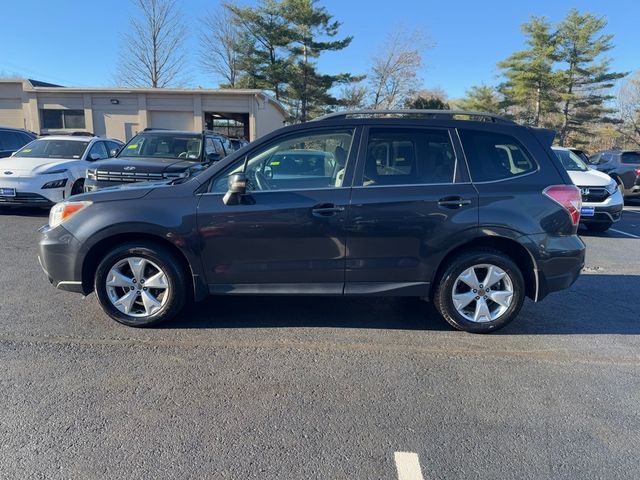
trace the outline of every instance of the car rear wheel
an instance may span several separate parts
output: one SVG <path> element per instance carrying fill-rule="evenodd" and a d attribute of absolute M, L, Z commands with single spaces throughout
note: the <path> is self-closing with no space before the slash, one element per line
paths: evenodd
<path fill-rule="evenodd" d="M 523 304 L 525 295 L 525 284 L 521 271 L 511 258 L 496 250 L 483 249 L 467 252 L 455 258 L 447 265 L 436 289 L 434 300 L 436 308 L 446 321 L 459 330 L 475 333 L 489 333 L 505 326 L 517 316 Z"/>
<path fill-rule="evenodd" d="M 125 244 L 117 247 L 106 255 L 97 268 L 95 278 L 95 291 L 102 309 L 113 319 L 126 325 L 139 327 L 156 325 L 169 320 L 177 315 L 182 310 L 187 296 L 186 287 L 188 280 L 179 262 L 171 252 L 164 248 L 156 245 Z"/>
<path fill-rule="evenodd" d="M 611 222 L 601 222 L 597 223 L 585 223 L 586 226 L 588 230 L 595 232 L 599 232 L 601 233 L 607 231 L 614 224 Z"/>

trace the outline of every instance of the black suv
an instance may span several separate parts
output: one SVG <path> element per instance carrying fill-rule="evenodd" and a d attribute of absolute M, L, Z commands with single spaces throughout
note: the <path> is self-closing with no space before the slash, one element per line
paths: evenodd
<path fill-rule="evenodd" d="M 550 292 L 570 287 L 583 268 L 585 247 L 576 233 L 580 215 L 581 195 L 550 148 L 555 132 L 525 127 L 488 114 L 430 111 L 396 111 L 392 112 L 345 112 L 278 130 L 194 176 L 155 184 L 139 184 L 78 196 L 51 209 L 49 224 L 41 228 L 40 261 L 49 279 L 57 288 L 86 294 L 95 291 L 103 310 L 116 321 L 133 326 L 151 325 L 176 316 L 188 299 L 202 300 L 207 294 L 232 295 L 371 295 L 414 296 L 433 301 L 444 318 L 456 328 L 473 332 L 489 332 L 504 326 L 517 315 L 526 296 L 538 302 Z"/>
<path fill-rule="evenodd" d="M 592 167 L 609 175 L 616 181 L 624 197 L 636 197 L 640 196 L 640 151 L 626 150 L 610 150 L 597 153 L 589 157 L 589 163 Z"/>
<path fill-rule="evenodd" d="M 35 134 L 26 130 L 6 127 L 0 127 L 0 158 L 8 157 L 13 153 L 37 138 Z"/>
<path fill-rule="evenodd" d="M 97 162 L 87 172 L 84 190 L 89 192 L 126 183 L 148 181 L 159 181 L 187 177 L 222 159 L 233 151 L 233 146 L 227 137 L 209 131 L 193 132 L 151 128 L 147 128 L 133 138 L 115 154 L 115 158 Z"/>

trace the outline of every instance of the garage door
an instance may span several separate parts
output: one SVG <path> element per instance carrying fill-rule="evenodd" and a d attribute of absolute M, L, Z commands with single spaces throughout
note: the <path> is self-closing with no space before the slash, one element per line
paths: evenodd
<path fill-rule="evenodd" d="M 194 125 L 192 112 L 159 111 L 150 111 L 150 117 L 148 127 L 161 128 L 167 128 L 179 130 L 193 130 Z"/>

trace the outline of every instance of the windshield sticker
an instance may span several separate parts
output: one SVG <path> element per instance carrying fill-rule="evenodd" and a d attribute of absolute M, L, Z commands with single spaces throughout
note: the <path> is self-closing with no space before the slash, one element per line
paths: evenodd
<path fill-rule="evenodd" d="M 27 153 L 31 152 L 33 150 L 30 148 L 26 148 L 22 150 L 22 152 Z"/>
<path fill-rule="evenodd" d="M 270 164 L 270 166 L 279 166 L 280 164 L 280 162 L 278 161 L 272 161 Z"/>
<path fill-rule="evenodd" d="M 134 149 L 138 148 L 138 145 L 137 144 L 133 144 L 128 146 L 127 145 L 127 149 Z"/>

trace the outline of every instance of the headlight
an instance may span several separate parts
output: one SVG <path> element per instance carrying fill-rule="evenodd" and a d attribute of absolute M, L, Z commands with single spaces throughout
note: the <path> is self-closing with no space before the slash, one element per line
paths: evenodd
<path fill-rule="evenodd" d="M 163 175 L 164 178 L 169 179 L 185 178 L 189 176 L 189 174 L 186 170 L 185 172 L 173 173 L 167 173 Z"/>
<path fill-rule="evenodd" d="M 91 180 L 96 180 L 96 175 L 97 169 L 87 169 L 87 178 Z"/>
<path fill-rule="evenodd" d="M 50 228 L 55 228 L 68 219 L 77 213 L 91 205 L 92 201 L 77 201 L 75 202 L 65 202 L 59 203 L 53 206 L 50 212 L 49 219 L 49 224 Z"/>
<path fill-rule="evenodd" d="M 605 188 L 610 195 L 612 195 L 617 191 L 618 187 L 618 185 L 616 181 L 612 179 L 611 180 L 610 182 Z"/>
<path fill-rule="evenodd" d="M 60 188 L 65 187 L 67 182 L 67 178 L 63 178 L 65 179 L 61 179 L 48 182 L 44 184 L 41 188 L 44 189 Z"/>
<path fill-rule="evenodd" d="M 58 170 L 54 170 L 42 172 L 38 173 L 42 175 L 59 174 L 65 173 L 69 170 L 67 169 L 56 169 Z"/>

